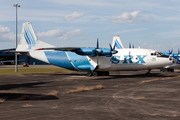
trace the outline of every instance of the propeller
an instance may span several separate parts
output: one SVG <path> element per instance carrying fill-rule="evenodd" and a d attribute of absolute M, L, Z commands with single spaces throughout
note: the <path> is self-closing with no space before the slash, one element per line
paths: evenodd
<path fill-rule="evenodd" d="M 95 52 L 93 49 L 93 52 L 97 53 L 95 54 L 97 55 L 103 52 L 101 51 L 103 50 L 99 49 L 99 42 L 97 37 L 97 47 L 95 48 Z"/>
<path fill-rule="evenodd" d="M 132 46 L 130 42 L 129 44 L 129 48 L 134 48 L 134 47 L 133 43 Z"/>
<path fill-rule="evenodd" d="M 99 48 L 99 42 L 97 37 L 97 45 L 95 49 L 95 50 L 92 51 L 95 52 L 95 53 L 97 57 L 97 68 L 99 64 L 98 60 L 99 56 L 99 53 L 100 55 L 103 51 L 100 49 Z"/>
<path fill-rule="evenodd" d="M 112 56 L 112 54 L 115 54 L 119 51 L 115 50 L 116 42 L 113 47 L 113 49 L 110 43 L 109 45 L 111 50 L 111 55 L 109 56 Z"/>
<path fill-rule="evenodd" d="M 173 53 L 172 55 L 173 50 L 172 48 L 172 50 L 168 50 L 169 52 L 169 56 L 172 57 L 173 57 Z"/>

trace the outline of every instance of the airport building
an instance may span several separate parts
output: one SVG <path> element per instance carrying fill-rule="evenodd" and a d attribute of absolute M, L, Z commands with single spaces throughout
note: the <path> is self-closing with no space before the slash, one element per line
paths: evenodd
<path fill-rule="evenodd" d="M 4 51 L 13 51 L 16 49 L 12 48 L 14 49 L 6 49 L 0 50 L 0 61 L 7 61 L 8 60 L 9 61 L 10 59 L 10 62 L 3 63 L 6 65 L 14 64 L 14 61 L 13 60 L 15 60 L 15 54 L 13 53 L 8 53 Z M 18 64 L 21 65 L 23 63 L 29 63 L 29 65 L 47 65 L 47 63 L 37 60 L 28 56 L 24 56 L 18 55 Z M 11 61 L 12 60 L 12 63 Z"/>

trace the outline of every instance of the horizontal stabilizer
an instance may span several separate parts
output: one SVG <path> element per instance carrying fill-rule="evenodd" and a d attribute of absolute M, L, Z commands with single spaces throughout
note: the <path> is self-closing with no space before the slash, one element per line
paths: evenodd
<path fill-rule="evenodd" d="M 13 53 L 26 54 L 30 52 L 26 51 L 5 51 L 5 53 Z"/>

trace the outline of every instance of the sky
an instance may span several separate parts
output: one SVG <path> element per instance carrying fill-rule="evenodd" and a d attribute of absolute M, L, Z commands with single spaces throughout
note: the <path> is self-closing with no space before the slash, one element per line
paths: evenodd
<path fill-rule="evenodd" d="M 15 38 L 16 31 L 15 25 L 16 21 L 16 9 L 13 4 L 17 3 L 21 6 L 18 9 L 18 42 L 20 39 L 19 34 L 21 33 L 22 23 L 30 21 L 32 25 L 38 39 L 44 42 L 60 47 L 96 47 L 97 37 L 99 40 L 99 46 L 103 48 L 109 48 L 109 43 L 112 43 L 113 36 L 119 35 L 125 47 L 128 47 L 130 43 L 137 47 L 143 48 L 154 49 L 163 52 L 168 52 L 169 49 L 173 49 L 173 52 L 177 52 L 180 47 L 180 0 L 62 0 L 0 0 L 0 49 L 7 49 L 15 47 Z"/>

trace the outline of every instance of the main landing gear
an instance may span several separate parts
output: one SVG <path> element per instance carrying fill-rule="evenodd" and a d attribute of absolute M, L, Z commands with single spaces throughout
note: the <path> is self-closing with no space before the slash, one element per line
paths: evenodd
<path fill-rule="evenodd" d="M 150 71 L 152 70 L 150 68 L 147 73 L 145 75 L 148 77 L 152 76 L 151 75 Z"/>
<path fill-rule="evenodd" d="M 102 71 L 104 72 L 100 71 L 90 71 L 92 72 L 88 72 L 87 75 L 87 76 L 92 77 L 92 76 L 96 77 L 97 76 L 109 76 L 109 71 Z"/>

